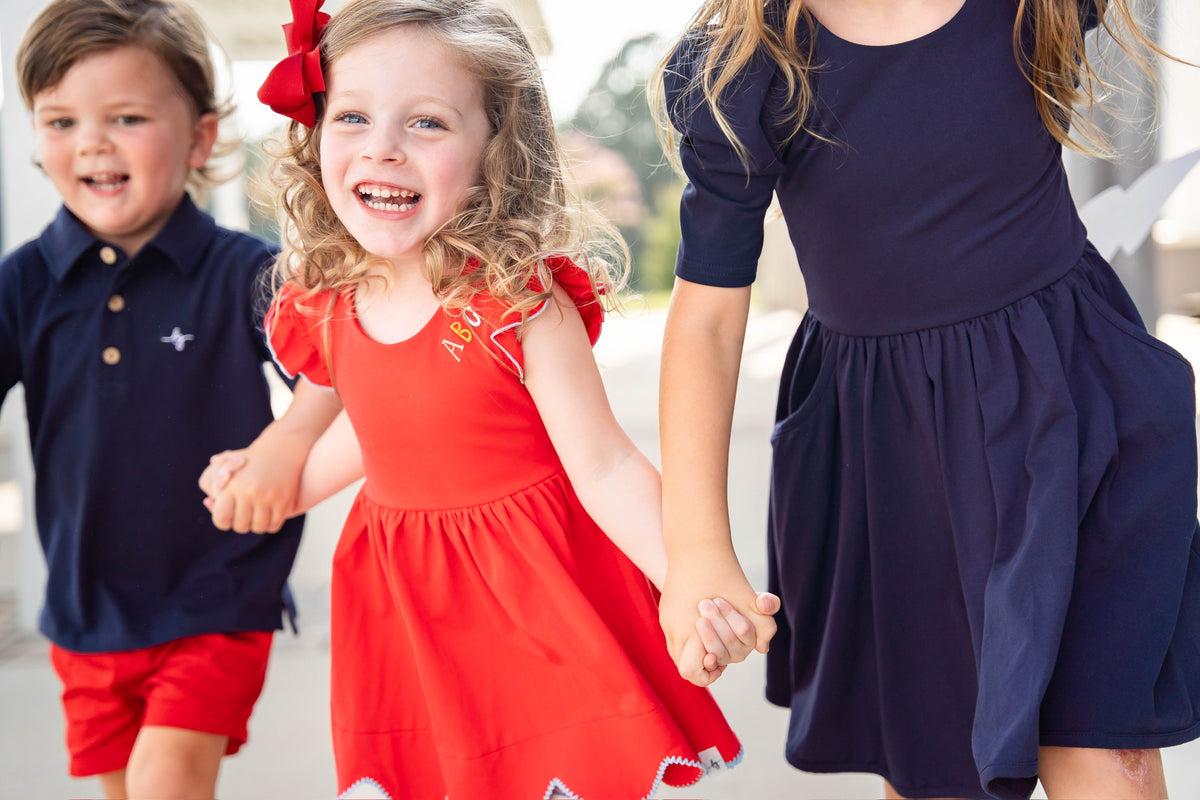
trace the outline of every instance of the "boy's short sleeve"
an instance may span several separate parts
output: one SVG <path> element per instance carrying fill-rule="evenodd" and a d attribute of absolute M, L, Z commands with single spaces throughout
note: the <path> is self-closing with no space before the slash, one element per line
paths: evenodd
<path fill-rule="evenodd" d="M 762 246 L 764 217 L 783 167 L 780 154 L 782 147 L 776 128 L 771 122 L 779 113 L 770 101 L 779 87 L 778 68 L 764 52 L 757 52 L 741 75 L 727 87 L 720 99 L 723 112 L 746 152 L 740 154 L 719 125 L 708 104 L 694 87 L 693 77 L 706 55 L 706 42 L 693 34 L 682 39 L 663 74 L 666 105 L 672 124 L 680 134 L 680 159 L 688 181 L 680 205 L 681 239 L 675 271 L 678 276 L 697 283 L 727 287 L 748 286 L 754 279 Z"/>
<path fill-rule="evenodd" d="M 326 325 L 324 312 L 328 305 L 330 294 L 324 293 L 306 297 L 304 292 L 288 283 L 279 292 L 267 313 L 264 324 L 273 359 L 289 377 L 303 376 L 313 384 L 329 387 L 332 383 L 328 368 L 328 359 L 322 343 L 321 330 Z"/>

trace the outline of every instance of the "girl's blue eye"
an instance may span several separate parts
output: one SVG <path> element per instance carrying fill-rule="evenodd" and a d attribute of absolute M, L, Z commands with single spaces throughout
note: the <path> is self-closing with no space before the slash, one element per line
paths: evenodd
<path fill-rule="evenodd" d="M 366 118 L 362 114 L 355 112 L 345 112 L 336 116 L 334 120 L 354 124 L 363 124 L 366 122 Z"/>
<path fill-rule="evenodd" d="M 419 128 L 430 129 L 436 129 L 444 127 L 440 121 L 434 118 L 428 117 L 422 117 L 415 122 L 415 126 Z"/>

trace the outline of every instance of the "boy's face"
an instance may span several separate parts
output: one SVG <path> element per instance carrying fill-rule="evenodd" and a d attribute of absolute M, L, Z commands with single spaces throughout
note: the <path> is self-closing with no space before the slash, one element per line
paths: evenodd
<path fill-rule="evenodd" d="M 217 118 L 210 113 L 197 120 L 190 103 L 174 76 L 156 56 L 141 48 L 122 47 L 85 57 L 73 65 L 58 84 L 34 96 L 33 121 L 41 164 L 68 208 L 98 238 L 115 245 L 132 256 L 159 231 L 181 201 L 190 170 L 205 165 L 217 136 Z"/>

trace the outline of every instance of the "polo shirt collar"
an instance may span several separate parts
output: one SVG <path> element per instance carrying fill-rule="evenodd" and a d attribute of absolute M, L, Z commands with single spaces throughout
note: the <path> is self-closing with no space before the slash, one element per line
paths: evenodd
<path fill-rule="evenodd" d="M 185 274 L 191 273 L 201 262 L 216 228 L 215 220 L 197 208 L 187 193 L 163 227 L 143 249 L 153 248 Z M 96 250 L 104 244 L 89 232 L 72 212 L 64 205 L 39 239 L 39 249 L 56 281 L 62 281 L 76 264 L 88 253 Z"/>

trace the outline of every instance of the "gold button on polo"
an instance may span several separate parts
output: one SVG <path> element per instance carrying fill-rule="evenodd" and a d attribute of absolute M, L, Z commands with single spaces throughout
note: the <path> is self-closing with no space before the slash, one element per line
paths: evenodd
<path fill-rule="evenodd" d="M 121 359 L 121 354 L 118 348 L 109 346 L 102 351 L 102 358 L 105 364 L 110 365 L 117 365 Z"/>
<path fill-rule="evenodd" d="M 111 265 L 115 263 L 117 259 L 116 251 L 111 246 L 103 246 L 99 252 L 100 259 L 106 264 Z"/>
<path fill-rule="evenodd" d="M 112 312 L 116 313 L 122 311 L 125 307 L 125 301 L 122 295 L 118 294 L 114 294 L 107 300 L 107 308 Z"/>

